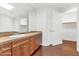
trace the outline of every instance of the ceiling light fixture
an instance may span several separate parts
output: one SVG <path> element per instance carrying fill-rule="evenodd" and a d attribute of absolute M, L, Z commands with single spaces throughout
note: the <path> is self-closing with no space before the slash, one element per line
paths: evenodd
<path fill-rule="evenodd" d="M 7 3 L 0 3 L 0 7 L 6 8 L 6 9 L 10 10 L 14 8 L 13 6 Z"/>

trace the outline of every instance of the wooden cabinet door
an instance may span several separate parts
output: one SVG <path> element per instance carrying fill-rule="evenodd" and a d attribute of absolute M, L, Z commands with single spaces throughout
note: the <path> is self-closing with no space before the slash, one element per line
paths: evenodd
<path fill-rule="evenodd" d="M 34 45 L 35 41 L 34 37 L 30 38 L 29 44 L 30 46 L 29 45 L 30 55 L 34 52 L 35 48 L 35 43 Z"/>
<path fill-rule="evenodd" d="M 25 41 L 21 46 L 21 55 L 24 56 L 29 56 L 30 55 L 29 52 L 29 40 L 25 40 Z"/>
<path fill-rule="evenodd" d="M 21 56 L 21 50 L 20 46 L 14 46 L 16 47 L 12 47 L 12 56 Z"/>
<path fill-rule="evenodd" d="M 0 46 L 0 56 L 11 56 L 11 43 L 6 43 L 8 44 L 4 44 Z"/>
<path fill-rule="evenodd" d="M 21 52 L 22 50 L 21 55 L 24 56 L 29 56 L 29 51 L 28 46 L 22 45 Z"/>
<path fill-rule="evenodd" d="M 22 38 L 18 38 L 20 39 L 16 39 L 16 41 L 12 42 L 12 56 L 21 56 L 22 55 L 21 52 L 21 46 L 23 41 Z"/>

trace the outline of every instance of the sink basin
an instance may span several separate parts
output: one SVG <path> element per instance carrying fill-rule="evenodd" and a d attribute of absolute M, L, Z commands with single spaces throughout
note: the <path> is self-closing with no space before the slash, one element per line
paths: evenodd
<path fill-rule="evenodd" d="M 24 37 L 26 35 L 22 34 L 16 34 L 9 36 L 11 39 L 16 39 L 17 38 Z"/>
<path fill-rule="evenodd" d="M 9 36 L 11 39 L 15 39 L 18 38 L 18 35 L 13 35 Z"/>

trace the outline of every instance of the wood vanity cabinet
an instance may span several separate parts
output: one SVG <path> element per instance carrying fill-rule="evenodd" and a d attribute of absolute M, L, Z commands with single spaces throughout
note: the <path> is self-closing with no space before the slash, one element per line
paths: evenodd
<path fill-rule="evenodd" d="M 21 56 L 29 56 L 30 55 L 29 46 L 29 40 L 25 40 L 21 46 Z"/>
<path fill-rule="evenodd" d="M 11 43 L 5 43 L 7 44 L 0 45 L 0 56 L 11 56 Z"/>
<path fill-rule="evenodd" d="M 36 34 L 32 36 L 27 37 L 27 36 L 22 37 L 15 39 L 11 42 L 9 42 L 5 44 L 0 45 L 0 56 L 31 56 L 39 47 L 42 43 L 42 34 L 40 33 L 41 34 Z"/>

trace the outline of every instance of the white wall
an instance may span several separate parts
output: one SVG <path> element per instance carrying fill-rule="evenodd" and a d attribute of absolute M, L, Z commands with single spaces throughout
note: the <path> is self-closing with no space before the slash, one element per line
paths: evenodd
<path fill-rule="evenodd" d="M 55 10 L 53 10 L 52 20 L 53 20 L 51 24 L 52 24 L 52 31 L 53 29 L 52 34 L 52 38 L 53 40 L 52 39 L 53 45 L 62 44 L 62 20 L 60 16 L 61 16 L 61 13 L 59 11 Z"/>
<path fill-rule="evenodd" d="M 46 44 L 47 46 L 48 42 L 47 36 L 48 38 L 47 34 L 48 36 L 47 31 L 47 14 L 46 9 L 41 9 L 34 11 L 30 12 L 28 16 L 29 22 L 29 31 L 42 31 L 43 35 L 43 41 L 42 39 L 43 44 Z"/>
<path fill-rule="evenodd" d="M 75 23 L 64 23 L 63 25 L 62 23 L 63 29 L 63 40 L 66 40 L 77 41 L 77 24 Z"/>
<path fill-rule="evenodd" d="M 0 8 L 0 32 L 15 31 L 22 32 L 22 31 L 27 31 L 27 25 L 26 27 L 26 30 L 24 30 L 25 28 L 25 27 L 19 25 L 22 25 L 20 23 L 20 19 L 22 19 L 22 18 L 15 16 L 11 13 L 12 12 L 8 10 L 3 8 Z M 26 20 L 27 22 L 27 19 Z M 27 24 L 27 23 L 26 22 L 26 24 Z M 22 28 L 21 29 L 21 27 L 22 27 Z"/>
<path fill-rule="evenodd" d="M 20 19 L 18 17 L 14 17 L 12 20 L 13 25 L 12 28 L 13 26 L 13 31 L 19 31 L 20 33 Z"/>
<path fill-rule="evenodd" d="M 42 45 L 49 45 L 50 43 L 50 39 L 48 37 L 49 33 L 48 35 L 49 32 L 48 23 L 47 23 L 49 19 L 48 18 L 49 16 L 48 15 L 49 11 L 48 13 L 49 10 L 46 8 L 42 9 L 41 9 L 37 11 L 37 25 L 36 30 L 41 31 L 42 31 L 43 35 L 43 36 L 42 40 L 43 38 L 42 43 L 43 41 Z"/>
<path fill-rule="evenodd" d="M 35 31 L 36 29 L 36 22 L 37 24 L 36 16 L 37 16 L 35 11 L 31 11 L 30 13 L 29 11 L 28 17 L 28 21 L 29 31 Z"/>
<path fill-rule="evenodd" d="M 0 32 L 13 31 L 13 26 L 12 28 L 13 25 L 12 20 L 10 16 L 0 14 Z"/>
<path fill-rule="evenodd" d="M 0 18 L 0 32 L 5 32 L 12 31 L 16 31 L 21 32 L 20 29 L 20 21 L 19 23 L 20 19 L 19 18 L 10 16 L 4 14 L 3 16 L 1 13 Z"/>
<path fill-rule="evenodd" d="M 79 53 L 79 6 L 77 9 L 77 50 Z"/>
<path fill-rule="evenodd" d="M 19 20 L 16 15 L 16 17 L 13 17 L 15 16 L 11 13 L 12 12 L 8 10 L 3 8 L 0 8 L 0 32 L 15 31 L 19 31 Z"/>
<path fill-rule="evenodd" d="M 61 27 L 60 26 L 61 21 L 59 17 L 59 15 L 60 13 L 54 10 L 54 12 L 52 8 L 42 8 L 44 9 L 40 9 L 30 13 L 29 16 L 29 30 L 32 31 L 32 30 L 35 31 L 42 31 L 43 35 L 43 40 L 42 41 L 43 43 L 41 44 L 45 45 L 54 44 L 52 45 L 61 44 L 61 40 L 63 39 L 60 38 L 61 34 L 59 32 Z M 51 34 L 54 32 L 50 32 L 54 30 L 55 30 L 54 34 Z"/>

